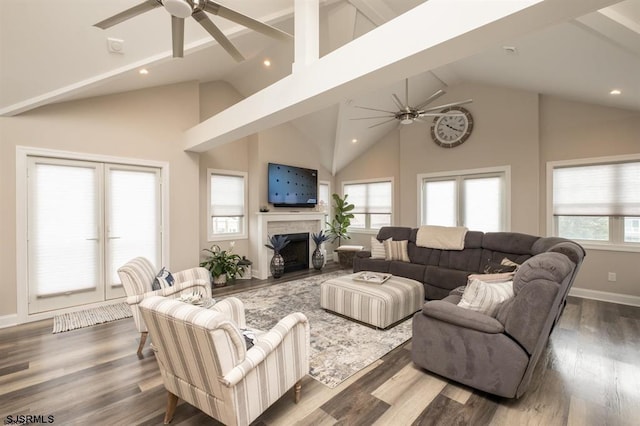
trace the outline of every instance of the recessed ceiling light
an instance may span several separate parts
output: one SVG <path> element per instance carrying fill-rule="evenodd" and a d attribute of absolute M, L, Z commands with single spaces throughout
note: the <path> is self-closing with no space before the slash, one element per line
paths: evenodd
<path fill-rule="evenodd" d="M 150 72 L 145 68 L 143 68 L 139 70 L 139 74 L 144 75 L 146 75 Z"/>
<path fill-rule="evenodd" d="M 620 95 L 622 92 L 618 89 L 614 89 L 610 91 L 610 94 L 613 95 Z"/>
<path fill-rule="evenodd" d="M 271 65 L 271 61 L 269 59 L 265 59 L 263 62 L 264 66 L 266 67 L 270 67 Z"/>
<path fill-rule="evenodd" d="M 357 143 L 358 141 L 359 140 L 355 138 L 350 141 L 353 143 Z"/>

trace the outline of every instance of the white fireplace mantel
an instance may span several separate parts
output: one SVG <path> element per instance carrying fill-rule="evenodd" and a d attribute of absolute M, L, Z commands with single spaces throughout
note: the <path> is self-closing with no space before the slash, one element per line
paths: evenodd
<path fill-rule="evenodd" d="M 258 257 L 257 261 L 252 268 L 253 276 L 259 279 L 267 279 L 270 275 L 270 262 L 273 255 L 273 251 L 265 247 L 268 242 L 269 235 L 276 234 L 308 232 L 310 248 L 309 253 L 309 264 L 312 268 L 311 256 L 314 248 L 311 237 L 311 233 L 316 233 L 323 229 L 322 225 L 325 220 L 325 213 L 313 211 L 308 212 L 303 211 L 299 212 L 264 212 L 256 213 L 256 232 L 252 236 L 255 240 Z"/>

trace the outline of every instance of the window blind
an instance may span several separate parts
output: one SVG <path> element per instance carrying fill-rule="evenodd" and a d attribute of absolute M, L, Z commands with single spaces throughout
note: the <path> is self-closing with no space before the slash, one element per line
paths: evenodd
<path fill-rule="evenodd" d="M 216 174 L 211 174 L 211 192 L 210 196 L 211 204 L 211 217 L 244 217 L 245 181 L 243 176 L 235 176 Z"/>
<path fill-rule="evenodd" d="M 36 296 L 40 296 L 96 288 L 100 280 L 99 221 L 99 202 L 97 189 L 97 172 L 94 166 L 51 164 L 41 163 L 35 161 L 30 178 L 32 180 L 29 239 L 29 279 L 33 286 Z"/>
<path fill-rule="evenodd" d="M 344 192 L 349 195 L 347 200 L 355 206 L 352 213 L 357 214 L 392 214 L 392 183 L 388 182 L 379 182 L 356 184 L 348 184 L 344 186 Z"/>
<path fill-rule="evenodd" d="M 615 163 L 554 168 L 553 173 L 553 214 L 557 216 L 640 216 L 640 162 L 626 162 L 624 163 Z"/>

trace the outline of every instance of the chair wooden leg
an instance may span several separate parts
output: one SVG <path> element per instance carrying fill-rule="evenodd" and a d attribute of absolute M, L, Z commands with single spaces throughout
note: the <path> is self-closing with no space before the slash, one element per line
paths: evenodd
<path fill-rule="evenodd" d="M 295 383 L 294 388 L 294 401 L 296 404 L 300 401 L 301 393 L 301 381 L 299 381 Z"/>
<path fill-rule="evenodd" d="M 145 344 L 148 333 L 149 332 L 142 332 L 140 337 L 140 341 L 139 346 L 137 352 L 138 357 L 141 359 L 143 358 L 142 354 L 142 350 Z"/>
<path fill-rule="evenodd" d="M 178 397 L 172 393 L 170 392 L 166 392 L 168 393 L 166 413 L 165 412 L 164 425 L 169 424 L 172 420 L 174 416 L 178 400 Z"/>

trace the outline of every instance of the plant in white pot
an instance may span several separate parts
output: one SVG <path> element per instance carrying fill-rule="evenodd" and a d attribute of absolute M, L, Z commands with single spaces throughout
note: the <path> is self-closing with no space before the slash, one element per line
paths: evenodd
<path fill-rule="evenodd" d="M 351 212 L 356 206 L 347 201 L 348 194 L 345 194 L 342 199 L 338 194 L 334 193 L 332 196 L 334 203 L 334 215 L 331 222 L 327 222 L 329 239 L 333 242 L 338 241 L 338 246 L 340 246 L 342 241 L 351 238 L 348 233 L 348 229 L 354 216 Z M 340 259 L 340 264 L 345 264 L 347 263 L 345 259 Z M 337 257 L 342 256 L 339 251 Z M 334 252 L 334 260 L 336 256 L 336 252 Z"/>
<path fill-rule="evenodd" d="M 279 278 L 283 275 L 284 271 L 284 259 L 280 253 L 281 250 L 288 245 L 290 241 L 288 240 L 287 236 L 283 235 L 274 235 L 268 237 L 269 243 L 264 245 L 275 252 L 273 256 L 270 263 L 270 270 L 273 278 Z"/>
<path fill-rule="evenodd" d="M 219 246 L 215 244 L 209 249 L 203 249 L 203 251 L 210 254 L 199 265 L 207 269 L 211 272 L 214 287 L 222 287 L 226 285 L 227 281 L 235 279 L 236 275 L 243 276 L 245 266 L 238 262 L 242 259 L 239 255 L 232 252 L 234 244 L 232 243 L 229 250 L 224 250 Z"/>

